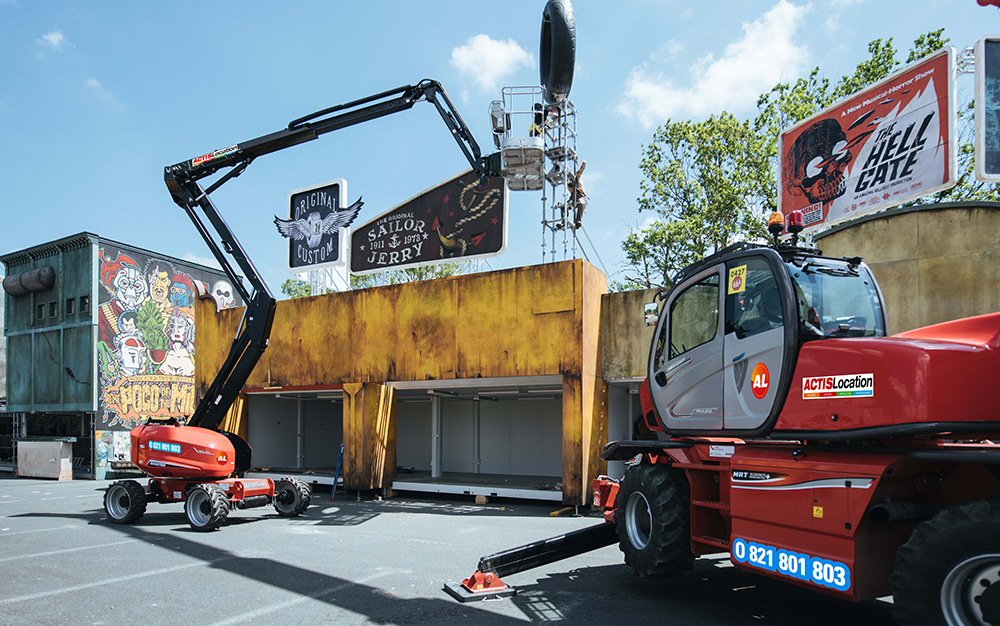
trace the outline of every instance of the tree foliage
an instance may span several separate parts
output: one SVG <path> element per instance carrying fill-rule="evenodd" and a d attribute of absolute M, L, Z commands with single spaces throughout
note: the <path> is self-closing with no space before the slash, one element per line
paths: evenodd
<path fill-rule="evenodd" d="M 652 211 L 657 216 L 644 227 L 631 229 L 621 246 L 626 256 L 620 280 L 611 282 L 614 289 L 669 287 L 671 275 L 686 265 L 735 241 L 763 239 L 765 215 L 777 207 L 778 139 L 782 131 L 885 78 L 902 66 L 891 39 L 877 39 L 868 44 L 868 57 L 859 63 L 853 72 L 834 82 L 823 76 L 819 66 L 793 83 L 780 83 L 758 98 L 756 117 L 742 122 L 725 111 L 702 122 L 669 120 L 655 130 L 650 145 L 644 146 L 640 169 L 643 174 L 638 201 L 639 212 Z M 996 185 L 980 182 L 974 177 L 972 101 L 957 106 L 958 182 L 953 188 L 920 198 L 908 204 L 963 200 L 1000 200 Z M 917 37 L 905 58 L 907 65 L 939 50 L 949 42 L 942 28 Z"/>
<path fill-rule="evenodd" d="M 466 263 L 445 263 L 447 264 L 430 265 L 350 277 L 351 289 L 360 289 L 448 277 L 463 274 L 469 270 L 470 264 Z M 281 286 L 281 292 L 290 298 L 307 297 L 313 295 L 311 286 L 309 282 L 296 279 L 286 279 Z M 326 290 L 322 293 L 331 293 L 333 290 Z"/>

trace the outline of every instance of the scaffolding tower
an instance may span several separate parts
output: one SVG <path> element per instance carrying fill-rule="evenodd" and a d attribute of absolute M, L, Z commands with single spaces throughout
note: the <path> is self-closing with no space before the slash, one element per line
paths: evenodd
<path fill-rule="evenodd" d="M 576 258 L 578 239 L 575 232 L 582 226 L 582 206 L 578 204 L 577 189 L 577 173 L 579 166 L 577 148 L 577 123 L 575 106 L 568 99 L 555 104 L 545 103 L 541 86 L 520 86 L 502 88 L 502 100 L 491 102 L 490 113 L 496 147 L 501 151 L 502 173 L 512 191 L 542 190 L 542 263 Z M 560 246 L 563 258 L 558 259 Z"/>

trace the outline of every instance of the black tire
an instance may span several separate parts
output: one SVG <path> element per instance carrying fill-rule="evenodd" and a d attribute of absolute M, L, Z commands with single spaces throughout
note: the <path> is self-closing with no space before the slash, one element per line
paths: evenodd
<path fill-rule="evenodd" d="M 205 532 L 218 529 L 227 519 L 230 509 L 230 504 L 228 498 L 218 485 L 210 483 L 196 485 L 190 488 L 185 499 L 185 511 L 191 528 L 198 531 Z"/>
<path fill-rule="evenodd" d="M 540 42 L 540 80 L 545 100 L 553 105 L 568 97 L 572 85 L 575 63 L 575 20 L 572 6 L 568 0 L 549 0 L 543 9 Z"/>
<path fill-rule="evenodd" d="M 275 494 L 274 505 L 275 509 L 280 516 L 287 517 L 297 516 L 304 512 L 309 505 L 311 497 L 311 493 L 308 486 L 303 480 L 292 477 L 283 477 L 275 482 Z"/>
<path fill-rule="evenodd" d="M 992 498 L 950 507 L 941 511 L 930 519 L 916 525 L 908 541 L 897 550 L 895 565 L 888 581 L 894 600 L 894 616 L 900 624 L 987 624 L 1000 625 L 1000 499 Z"/>
<path fill-rule="evenodd" d="M 137 521 L 144 515 L 147 505 L 147 499 L 145 490 L 139 482 L 134 480 L 125 480 L 112 483 L 106 490 L 104 501 L 105 510 L 108 518 L 112 523 L 121 524 L 128 524 Z"/>
<path fill-rule="evenodd" d="M 617 504 L 615 518 L 620 550 L 624 553 L 625 561 L 640 578 L 676 576 L 693 569 L 694 556 L 690 548 L 690 488 L 684 471 L 660 465 L 637 465 L 627 470 L 616 499 Z"/>

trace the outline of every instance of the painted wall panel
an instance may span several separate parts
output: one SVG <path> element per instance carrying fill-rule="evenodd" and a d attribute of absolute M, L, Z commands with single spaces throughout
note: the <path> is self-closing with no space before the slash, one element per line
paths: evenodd
<path fill-rule="evenodd" d="M 1000 280 L 1000 202 L 960 202 L 898 208 L 864 218 L 849 227 L 835 228 L 817 237 L 816 245 L 830 256 L 861 256 L 871 267 L 883 291 L 890 333 L 897 333 L 945 321 L 1000 311 L 1000 291 L 996 287 Z"/>
<path fill-rule="evenodd" d="M 442 420 L 442 472 L 461 472 L 470 473 L 475 472 L 473 414 L 473 401 L 464 401 L 448 400 L 444 399 L 441 404 Z"/>
<path fill-rule="evenodd" d="M 582 371 L 582 260 L 562 263 L 471 275 L 278 302 L 269 347 L 245 386 L 251 388 L 369 382 L 545 375 Z M 243 312 L 236 309 L 218 312 L 204 310 L 199 317 L 197 387 L 206 388 L 225 359 Z M 537 314 L 533 299 L 537 292 L 546 296 Z M 590 304 L 597 315 L 599 299 Z"/>
<path fill-rule="evenodd" d="M 310 399 L 303 401 L 303 445 L 304 453 L 303 468 L 335 468 L 343 437 L 343 402 L 332 402 L 327 399 Z"/>
<path fill-rule="evenodd" d="M 248 409 L 250 416 L 248 423 L 248 442 L 253 450 L 253 465 L 259 467 L 294 467 L 297 454 L 297 401 L 293 399 L 277 398 L 271 396 L 252 395 L 248 396 Z"/>
<path fill-rule="evenodd" d="M 397 464 L 406 467 L 413 467 L 418 471 L 431 471 L 431 421 L 430 402 L 404 402 L 397 403 L 397 418 L 396 422 L 397 440 Z"/>

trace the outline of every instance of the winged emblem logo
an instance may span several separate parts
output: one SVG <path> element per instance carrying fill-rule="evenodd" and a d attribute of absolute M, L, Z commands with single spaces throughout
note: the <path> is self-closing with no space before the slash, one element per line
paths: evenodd
<path fill-rule="evenodd" d="M 346 209 L 333 210 L 324 218 L 316 211 L 311 212 L 303 218 L 286 220 L 279 218 L 275 216 L 274 222 L 279 232 L 285 237 L 297 241 L 305 240 L 307 246 L 311 249 L 317 248 L 321 243 L 323 236 L 336 233 L 338 229 L 350 225 L 356 217 L 363 204 L 360 198 Z"/>

